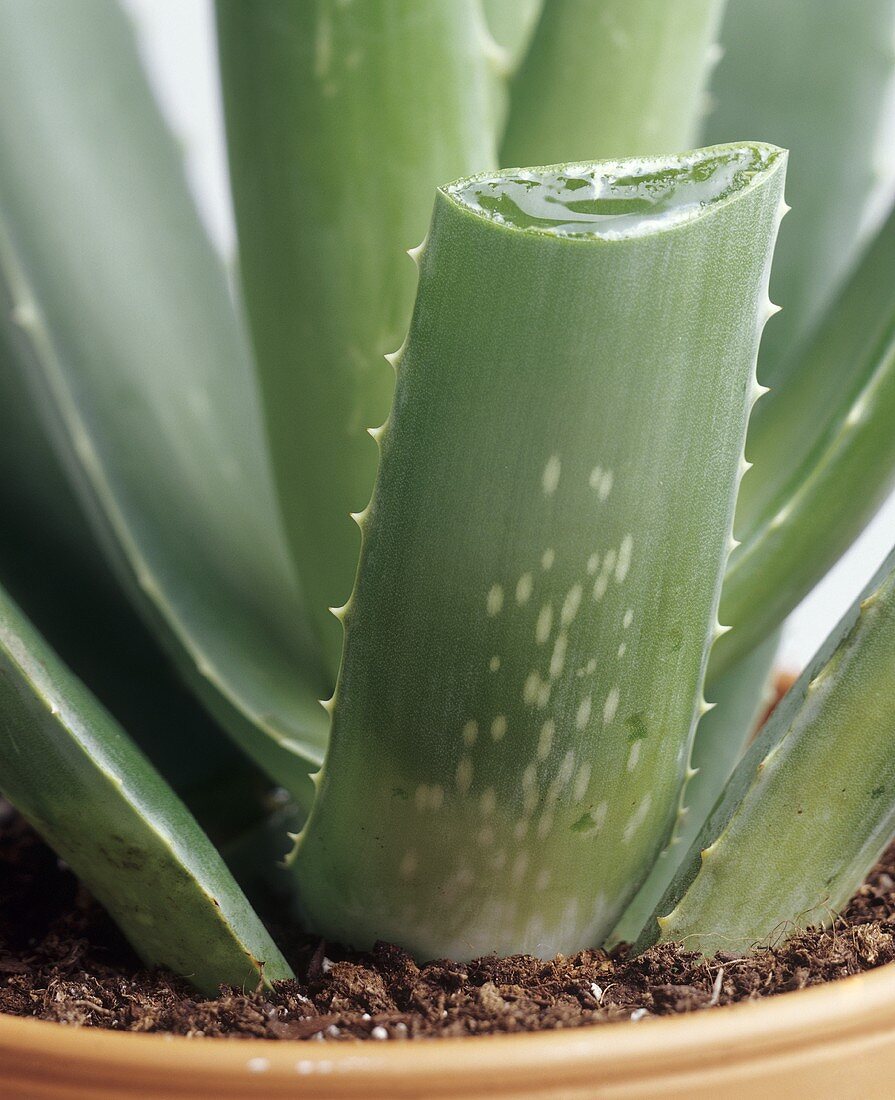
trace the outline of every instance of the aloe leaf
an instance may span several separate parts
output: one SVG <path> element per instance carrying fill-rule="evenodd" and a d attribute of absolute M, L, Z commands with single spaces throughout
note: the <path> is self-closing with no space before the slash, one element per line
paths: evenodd
<path fill-rule="evenodd" d="M 163 965 L 188 978 L 200 990 L 213 994 L 221 983 L 240 986 L 290 977 L 292 973 L 214 849 L 186 810 L 106 711 L 58 659 L 4 592 L 0 591 L 0 789 L 103 904 L 146 963 Z"/>
<path fill-rule="evenodd" d="M 529 50 L 510 87 L 511 108 L 499 157 L 505 166 L 676 151 L 694 146 L 704 111 L 704 89 L 713 61 L 724 0 L 691 0 L 673 5 L 664 0 L 551 0 L 545 6 Z M 735 134 L 724 140 L 740 140 L 744 134 Z"/>
<path fill-rule="evenodd" d="M 611 942 L 632 942 L 638 935 L 664 894 L 681 862 L 685 857 L 755 732 L 760 713 L 767 700 L 767 690 L 780 640 L 779 630 L 705 691 L 713 708 L 702 716 L 697 727 L 691 758 L 692 774 L 685 785 L 680 813 L 670 841 L 657 860 L 646 880 L 611 936 Z"/>
<path fill-rule="evenodd" d="M 527 51 L 539 17 L 544 6 L 545 0 L 483 0 L 483 8 L 488 28 L 495 41 L 506 53 L 505 68 L 510 72 L 516 69 Z"/>
<path fill-rule="evenodd" d="M 748 435 L 747 455 L 756 454 L 757 468 L 743 479 L 734 528 L 742 543 L 731 557 L 722 592 L 721 620 L 735 627 L 714 650 L 710 676 L 722 674 L 736 659 L 779 624 L 847 548 L 895 483 L 895 280 L 895 214 L 894 210 L 809 343 L 804 347 L 767 414 Z M 793 424 L 811 425 L 804 432 L 793 431 Z"/>
<path fill-rule="evenodd" d="M 866 0 L 858 6 L 845 0 L 786 0 L 737 0 L 728 5 L 721 32 L 724 53 L 711 86 L 715 108 L 707 120 L 706 141 L 740 140 L 744 135 L 759 135 L 791 150 L 787 189 L 794 208 L 782 227 L 771 284 L 771 298 L 785 308 L 764 339 L 758 373 L 763 384 L 776 388 L 785 376 L 789 360 L 823 314 L 861 252 L 869 205 L 874 196 L 881 168 L 884 113 L 895 73 L 895 0 Z M 756 426 L 770 408 L 770 399 L 755 415 Z"/>
<path fill-rule="evenodd" d="M 294 857 L 299 901 L 311 927 L 354 945 L 392 938 L 422 956 L 524 951 L 546 955 L 601 941 L 614 925 L 671 831 L 684 779 L 730 530 L 784 173 L 785 154 L 766 145 L 726 146 L 675 157 L 511 171 L 464 180 L 438 191 L 407 345 L 399 358 L 395 410 L 378 437 L 383 457 L 372 502 L 361 518 L 363 545 L 356 589 L 345 611 L 345 656 L 336 693 L 332 736 L 315 803 Z"/>
<path fill-rule="evenodd" d="M 360 542 L 348 514 L 362 509 L 369 499 L 376 470 L 377 450 L 365 430 L 387 415 L 395 381 L 382 356 L 397 349 L 406 331 L 413 302 L 416 272 L 403 251 L 419 244 L 425 232 L 435 186 L 443 181 L 496 165 L 494 60 L 478 0 L 396 0 L 348 5 L 332 0 L 268 0 L 263 4 L 218 0 L 217 13 L 232 184 L 239 232 L 242 283 L 253 337 L 279 495 L 297 568 L 334 683 L 341 652 L 341 632 L 327 609 L 347 600 L 355 573 Z"/>
<path fill-rule="evenodd" d="M 827 923 L 846 904 L 895 832 L 895 562 L 893 552 L 771 717 L 764 730 L 733 775 L 644 936 L 643 944 L 657 938 L 683 941 L 688 947 L 709 954 L 720 949 L 737 953 L 812 924 Z"/>
<path fill-rule="evenodd" d="M 295 580 L 291 576 L 270 480 L 251 365 L 218 262 L 204 236 L 186 188 L 178 149 L 165 129 L 141 72 L 129 25 L 114 2 L 39 0 L 27 4 L 0 2 L 0 99 L 17 106 L 0 117 L 0 291 L 18 329 L 17 349 L 71 476 L 122 580 L 203 701 L 255 759 L 299 793 L 307 788 L 306 771 L 320 759 L 328 725 L 315 700 L 327 686 Z"/>
<path fill-rule="evenodd" d="M 34 409 L 31 397 L 7 349 L 4 312 L 0 310 L 0 516 L 0 582 L 62 660 L 116 718 L 202 821 L 215 825 L 223 815 L 228 832 L 251 807 L 258 782 L 249 763 L 200 706 L 178 678 L 110 572 Z M 240 801 L 230 803 L 221 814 L 203 792 L 225 778 L 242 786 Z"/>

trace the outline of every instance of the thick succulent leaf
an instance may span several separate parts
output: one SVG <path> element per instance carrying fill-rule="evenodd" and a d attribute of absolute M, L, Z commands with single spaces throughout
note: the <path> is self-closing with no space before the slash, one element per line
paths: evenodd
<path fill-rule="evenodd" d="M 0 582 L 60 657 L 111 712 L 194 811 L 201 801 L 201 819 L 215 824 L 214 804 L 202 796 L 208 784 L 237 779 L 243 784 L 242 797 L 224 808 L 226 830 L 238 825 L 240 812 L 250 812 L 257 778 L 246 759 L 203 710 L 175 674 L 148 629 L 132 608 L 108 567 L 34 409 L 32 397 L 14 364 L 5 342 L 8 317 L 0 311 L 0 516 Z"/>
<path fill-rule="evenodd" d="M 712 709 L 702 716 L 697 727 L 691 758 L 692 774 L 685 785 L 681 808 L 672 838 L 657 860 L 649 876 L 626 911 L 611 937 L 612 942 L 632 942 L 638 935 L 664 894 L 681 862 L 685 857 L 755 732 L 762 708 L 767 704 L 767 692 L 780 639 L 779 630 L 705 691 Z"/>
<path fill-rule="evenodd" d="M 456 183 L 438 192 L 409 339 L 400 359 L 393 416 L 379 436 L 382 460 L 373 500 L 360 521 L 364 536 L 357 588 L 345 612 L 346 650 L 335 701 L 333 732 L 314 807 L 296 853 L 299 900 L 310 926 L 344 943 L 394 939 L 423 956 L 525 951 L 546 955 L 599 942 L 612 928 L 669 835 L 677 811 L 726 555 L 761 326 L 766 318 L 766 282 L 782 197 L 785 154 L 768 146 L 729 146 L 673 157 L 499 173 Z"/>
<path fill-rule="evenodd" d="M 0 591 L 0 789 L 75 872 L 110 913 L 146 963 L 163 965 L 188 978 L 198 989 L 212 994 L 222 982 L 240 987 L 292 976 L 290 970 L 213 847 L 184 807 L 99 703 L 57 658 L 4 592 Z"/>
<path fill-rule="evenodd" d="M 545 0 L 483 0 L 483 7 L 488 28 L 495 41 L 506 53 L 505 69 L 513 72 L 524 57 L 529 45 L 544 4 Z"/>
<path fill-rule="evenodd" d="M 120 575 L 196 690 L 250 754 L 287 785 L 302 790 L 308 768 L 320 759 L 327 723 L 314 702 L 325 683 L 282 540 L 269 475 L 251 366 L 218 263 L 203 234 L 188 195 L 177 148 L 162 124 L 141 70 L 129 26 L 112 0 L 37 0 L 27 4 L 0 2 L 0 101 L 16 107 L 0 112 L 0 270 L 4 303 L 17 327 L 17 349 L 61 453 Z"/>
<path fill-rule="evenodd" d="M 510 87 L 510 112 L 500 153 L 502 165 L 520 165 L 677 151 L 693 147 L 702 120 L 704 87 L 715 56 L 715 44 L 724 0 L 685 0 L 681 4 L 662 0 L 548 0 L 529 49 Z M 735 134 L 724 140 L 737 140 L 754 134 Z"/>
<path fill-rule="evenodd" d="M 718 950 L 745 952 L 756 944 L 779 938 L 812 924 L 826 923 L 848 901 L 895 832 L 895 555 L 894 551 L 772 716 L 758 740 L 736 770 L 645 933 L 641 944 L 657 939 L 683 941 L 689 948 L 709 954 Z"/>
<path fill-rule="evenodd" d="M 349 5 L 333 0 L 267 0 L 262 4 L 218 0 L 217 11 L 232 182 L 239 233 L 242 283 L 251 325 L 278 489 L 296 564 L 334 681 L 341 653 L 341 632 L 327 608 L 346 602 L 355 574 L 360 540 L 348 515 L 368 503 L 376 470 L 376 448 L 366 432 L 388 412 L 395 380 L 383 357 L 397 349 L 406 332 L 413 301 L 415 271 L 403 251 L 418 245 L 425 231 L 435 187 L 446 180 L 496 165 L 494 60 L 478 0 L 393 0 Z"/>
<path fill-rule="evenodd" d="M 706 123 L 706 141 L 721 142 L 759 136 L 791 150 L 787 190 L 794 210 L 782 227 L 771 284 L 771 298 L 785 308 L 769 329 L 762 347 L 758 378 L 775 389 L 787 373 L 787 362 L 818 321 L 860 253 L 868 206 L 874 195 L 882 165 L 883 114 L 895 72 L 895 0 L 864 0 L 859 5 L 846 0 L 737 0 L 728 5 L 721 32 L 724 53 L 712 84 L 714 109 Z M 770 407 L 770 401 L 755 410 L 756 428 Z"/>
<path fill-rule="evenodd" d="M 731 558 L 722 590 L 721 620 L 735 628 L 714 648 L 710 677 L 721 674 L 779 624 L 847 548 L 892 488 L 895 477 L 895 273 L 895 214 L 894 210 L 809 343 L 804 347 L 773 403 L 768 395 L 768 412 L 749 434 L 747 456 L 756 456 L 756 468 L 744 478 L 737 507 L 735 531 L 742 542 Z"/>

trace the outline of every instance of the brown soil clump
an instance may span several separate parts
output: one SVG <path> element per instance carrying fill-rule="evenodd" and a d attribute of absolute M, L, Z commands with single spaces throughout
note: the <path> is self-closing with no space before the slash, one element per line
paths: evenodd
<path fill-rule="evenodd" d="M 162 971 L 143 969 L 102 910 L 20 819 L 10 814 L 0 825 L 0 1011 L 74 1025 L 131 1031 L 161 1031 L 192 1036 L 233 1036 L 326 1041 L 441 1037 L 573 1027 L 705 1009 L 771 995 L 845 977 L 895 960 L 895 844 L 886 854 L 833 929 L 803 932 L 782 944 L 742 959 L 719 955 L 709 963 L 675 945 L 657 946 L 636 959 L 595 949 L 545 962 L 524 956 L 483 958 L 464 964 L 442 960 L 419 966 L 401 949 L 383 943 L 367 954 L 349 952 L 307 937 L 285 945 L 298 980 L 278 984 L 276 990 L 226 991 L 217 1001 L 198 997 L 184 981 Z"/>

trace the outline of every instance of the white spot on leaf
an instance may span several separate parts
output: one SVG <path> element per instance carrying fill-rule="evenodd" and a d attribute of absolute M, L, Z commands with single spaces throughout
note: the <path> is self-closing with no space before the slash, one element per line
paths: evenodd
<path fill-rule="evenodd" d="M 613 686 L 608 694 L 603 706 L 603 721 L 605 725 L 608 725 L 614 720 L 617 710 L 619 702 L 619 690 L 617 686 Z"/>
<path fill-rule="evenodd" d="M 561 473 L 561 461 L 559 455 L 554 454 L 548 460 L 543 472 L 542 479 L 542 485 L 544 493 L 547 497 L 554 494 L 558 486 Z"/>
<path fill-rule="evenodd" d="M 627 576 L 630 567 L 633 544 L 632 536 L 629 534 L 624 537 L 620 546 L 618 556 L 615 567 L 615 578 L 617 583 L 623 583 Z"/>
<path fill-rule="evenodd" d="M 580 766 L 574 780 L 573 787 L 573 798 L 576 803 L 583 800 L 587 792 L 590 781 L 591 773 L 591 766 L 588 762 Z"/>
<path fill-rule="evenodd" d="M 592 696 L 586 695 L 579 704 L 576 714 L 575 722 L 577 730 L 584 730 L 590 720 L 592 705 Z"/>
<path fill-rule="evenodd" d="M 549 670 L 549 674 L 552 679 L 558 678 L 562 673 L 564 666 L 568 639 L 566 633 L 562 632 L 557 635 L 550 661 Z"/>
<path fill-rule="evenodd" d="M 545 644 L 549 637 L 552 629 L 553 615 L 552 604 L 546 604 L 540 610 L 536 624 L 535 633 L 536 640 L 538 644 Z"/>
<path fill-rule="evenodd" d="M 563 625 L 570 625 L 576 616 L 580 607 L 582 596 L 582 586 L 576 583 L 567 594 L 562 607 L 560 616 L 560 620 Z"/>
<path fill-rule="evenodd" d="M 457 766 L 456 773 L 456 784 L 459 791 L 464 794 L 468 792 L 472 783 L 473 775 L 473 765 L 470 757 L 464 756 L 460 760 Z"/>
<path fill-rule="evenodd" d="M 486 605 L 488 615 L 492 617 L 496 616 L 501 611 L 504 601 L 504 595 L 503 588 L 498 584 L 494 584 L 490 589 L 487 596 Z"/>

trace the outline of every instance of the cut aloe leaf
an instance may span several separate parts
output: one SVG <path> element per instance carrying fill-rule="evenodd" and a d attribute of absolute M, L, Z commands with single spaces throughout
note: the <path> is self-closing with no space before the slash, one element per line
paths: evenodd
<path fill-rule="evenodd" d="M 866 0 L 858 5 L 842 0 L 819 3 L 814 0 L 736 0 L 728 5 L 721 32 L 723 55 L 712 84 L 713 111 L 706 122 L 705 138 L 712 142 L 739 140 L 745 135 L 757 135 L 791 149 L 788 189 L 793 210 L 782 227 L 771 283 L 771 298 L 785 308 L 764 339 L 758 373 L 761 382 L 775 390 L 785 376 L 790 358 L 821 317 L 862 250 L 869 203 L 874 197 L 882 162 L 883 123 L 888 91 L 895 77 L 895 0 Z M 756 409 L 756 426 L 770 410 L 771 399 Z"/>
<path fill-rule="evenodd" d="M 747 454 L 756 456 L 756 468 L 744 478 L 737 506 L 735 531 L 742 542 L 731 557 L 723 588 L 720 620 L 735 627 L 713 650 L 710 678 L 724 673 L 743 653 L 778 625 L 848 547 L 895 484 L 895 268 L 895 214 L 894 210 L 810 342 L 804 347 L 768 412 L 749 434 Z M 803 432 L 793 432 L 793 424 L 805 424 Z"/>
<path fill-rule="evenodd" d="M 411 316 L 416 272 L 404 251 L 418 246 L 425 232 L 435 187 L 446 180 L 496 165 L 496 111 L 495 66 L 478 0 L 393 0 L 348 5 L 332 0 L 267 0 L 262 4 L 218 0 L 217 13 L 232 183 L 239 234 L 242 283 L 253 337 L 279 495 L 297 568 L 327 660 L 332 688 L 341 655 L 341 630 L 327 609 L 344 603 L 351 591 L 359 549 L 358 532 L 348 516 L 368 503 L 376 471 L 377 451 L 366 430 L 387 415 L 395 378 L 383 357 L 399 348 Z"/>
<path fill-rule="evenodd" d="M 729 672 L 705 690 L 712 707 L 698 722 L 690 764 L 694 771 L 684 788 L 681 810 L 670 841 L 657 860 L 648 877 L 611 936 L 611 942 L 634 942 L 661 899 L 703 825 L 754 734 L 762 709 L 768 702 L 768 689 L 780 640 L 780 631 L 773 634 Z"/>
<path fill-rule="evenodd" d="M 0 591 L 0 789 L 104 905 L 146 964 L 162 965 L 187 978 L 201 991 L 214 994 L 221 983 L 241 987 L 291 977 L 290 969 L 213 848 L 192 817 L 99 703 L 57 658 L 4 592 Z"/>
<path fill-rule="evenodd" d="M 345 656 L 335 699 L 333 733 L 315 804 L 294 859 L 299 901 L 310 927 L 356 946 L 391 938 L 423 957 L 517 951 L 546 955 L 598 943 L 611 931 L 669 834 L 678 809 L 726 555 L 760 333 L 765 317 L 767 272 L 782 199 L 785 153 L 770 146 L 725 146 L 675 157 L 509 171 L 462 181 L 438 191 L 409 338 L 399 360 L 393 417 L 377 435 L 383 455 L 373 500 L 360 520 L 364 542 L 357 586 L 345 612 Z"/>
<path fill-rule="evenodd" d="M 205 703 L 257 761 L 298 793 L 307 793 L 306 773 L 321 757 L 328 724 L 315 701 L 327 687 L 295 579 L 291 576 L 271 486 L 250 359 L 228 297 L 225 279 L 191 205 L 176 145 L 164 128 L 142 73 L 129 26 L 116 4 L 102 0 L 40 0 L 0 2 L 0 98 L 17 106 L 0 117 L 0 292 L 17 328 L 16 348 L 57 444 L 114 565 L 144 615 Z"/>
<path fill-rule="evenodd" d="M 695 145 L 704 111 L 704 89 L 713 61 L 724 0 L 688 0 L 683 4 L 671 4 L 664 0 L 551 0 L 545 6 L 527 54 L 510 87 L 511 108 L 499 157 L 505 166 L 678 151 Z M 724 138 L 741 140 L 743 132 Z"/>
<path fill-rule="evenodd" d="M 718 950 L 740 953 L 813 924 L 826 924 L 847 903 L 895 832 L 895 555 L 894 551 L 772 716 L 758 740 L 739 765 L 645 933 L 640 946 L 656 939 L 682 941 L 688 948 L 710 954 Z"/>

